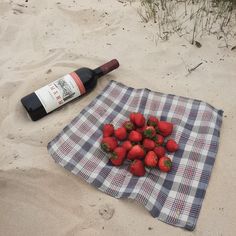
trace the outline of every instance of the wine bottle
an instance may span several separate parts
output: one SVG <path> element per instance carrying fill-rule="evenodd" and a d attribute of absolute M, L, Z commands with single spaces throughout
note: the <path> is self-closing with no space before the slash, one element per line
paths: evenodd
<path fill-rule="evenodd" d="M 115 59 L 114 59 L 95 69 L 85 68 L 81 68 L 60 78 L 28 95 L 22 98 L 21 102 L 25 108 L 29 115 L 32 120 L 34 121 L 38 120 L 43 117 L 65 104 L 74 99 L 84 94 L 89 92 L 96 86 L 98 78 L 106 74 L 119 67 L 119 62 Z"/>

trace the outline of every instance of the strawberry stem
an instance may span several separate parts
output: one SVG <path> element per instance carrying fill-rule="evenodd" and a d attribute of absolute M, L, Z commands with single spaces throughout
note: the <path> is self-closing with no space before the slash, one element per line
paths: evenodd
<path fill-rule="evenodd" d="M 118 157 L 116 153 L 114 152 L 112 152 L 110 158 L 111 159 L 117 159 Z"/>
<path fill-rule="evenodd" d="M 172 166 L 172 162 L 169 160 L 165 160 L 165 163 L 164 161 L 165 166 L 171 168 Z"/>
<path fill-rule="evenodd" d="M 109 147 L 106 143 L 102 143 L 101 146 L 101 147 L 105 152 L 109 152 L 110 151 Z"/>
<path fill-rule="evenodd" d="M 156 123 L 152 121 L 148 121 L 148 125 L 153 126 L 155 128 L 156 127 Z"/>

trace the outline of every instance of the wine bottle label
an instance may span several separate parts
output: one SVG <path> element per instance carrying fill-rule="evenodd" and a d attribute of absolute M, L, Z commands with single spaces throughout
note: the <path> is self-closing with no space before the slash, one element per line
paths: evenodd
<path fill-rule="evenodd" d="M 68 102 L 81 95 L 85 93 L 85 89 L 83 84 L 78 75 L 75 72 L 71 72 L 73 73 L 68 74 L 49 84 L 35 91 L 35 93 L 44 107 L 47 113 L 48 113 L 63 105 Z"/>

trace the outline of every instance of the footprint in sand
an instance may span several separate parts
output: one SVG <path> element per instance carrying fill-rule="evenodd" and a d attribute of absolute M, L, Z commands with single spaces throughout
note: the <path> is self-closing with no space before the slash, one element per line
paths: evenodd
<path fill-rule="evenodd" d="M 64 49 L 60 48 L 62 49 L 57 49 L 49 51 L 46 55 L 41 55 L 41 57 L 37 59 L 37 62 L 35 62 L 33 61 L 19 67 L 15 67 L 14 70 L 17 71 L 35 71 L 37 69 L 41 69 L 43 67 L 53 63 L 59 57 L 63 54 L 64 54 Z"/>
<path fill-rule="evenodd" d="M 109 32 L 114 29 L 118 28 L 119 26 L 120 18 L 116 16 L 112 15 L 110 15 L 106 12 L 101 11 L 93 9 L 73 10 L 66 8 L 63 7 L 59 5 L 59 9 L 65 14 L 63 15 L 67 17 L 71 20 L 69 21 L 72 22 L 77 25 L 79 25 L 80 29 L 86 34 L 87 33 L 98 33 L 100 30 L 103 35 L 104 33 L 104 29 L 107 29 L 108 25 L 109 27 Z M 109 18 L 109 24 L 107 23 Z"/>
<path fill-rule="evenodd" d="M 5 26 L 1 31 L 2 31 L 0 37 L 1 45 L 2 43 L 6 44 L 6 46 L 10 44 L 11 42 L 15 41 L 17 37 L 17 33 L 19 30 L 19 26 L 13 25 L 7 25 L 9 26 Z"/>
<path fill-rule="evenodd" d="M 64 14 L 66 16 L 70 17 L 71 21 L 82 26 L 86 24 L 87 25 L 91 25 L 89 26 L 95 25 L 99 26 L 100 25 L 102 20 L 99 16 L 103 13 L 96 10 L 90 9 L 77 10 L 73 10 L 60 6 L 59 8 Z M 84 27 L 86 27 L 85 25 Z"/>
<path fill-rule="evenodd" d="M 1 169 L 0 172 L 0 232 L 6 232 L 0 235 L 33 235 L 33 233 L 37 235 L 68 235 L 65 233 L 76 225 L 82 227 L 84 224 L 84 216 L 83 207 L 78 202 L 79 199 L 83 197 L 83 195 L 78 183 L 69 176 L 63 174 L 53 173 L 49 171 L 33 168 L 24 170 L 20 168 L 3 171 Z M 13 228 L 12 226 L 12 222 L 17 222 Z M 76 236 L 81 234 L 72 234 Z M 44 229 L 42 234 L 42 229 Z M 31 229 L 32 226 L 33 232 Z"/>
<path fill-rule="evenodd" d="M 66 67 L 75 69 L 78 67 L 78 63 L 73 62 L 79 59 L 81 60 L 87 58 L 84 56 L 82 57 L 77 54 L 70 52 L 65 52 L 67 51 L 63 48 L 59 48 L 57 49 L 50 49 L 48 53 L 49 54 L 44 55 L 37 59 L 37 62 L 33 61 L 24 64 L 19 67 L 16 67 L 12 70 L 21 72 L 32 71 L 39 70 L 39 71 L 45 67 L 49 68 L 52 67 Z M 47 69 L 46 72 L 48 71 Z"/>
<path fill-rule="evenodd" d="M 1 16 L 6 15 L 7 15 L 7 14 L 11 9 L 11 7 L 9 3 L 5 2 L 0 2 L 0 14 Z"/>
<path fill-rule="evenodd" d="M 107 204 L 103 205 L 102 205 L 99 210 L 99 214 L 102 218 L 106 220 L 110 220 L 113 216 L 115 212 L 115 209 L 111 207 Z"/>

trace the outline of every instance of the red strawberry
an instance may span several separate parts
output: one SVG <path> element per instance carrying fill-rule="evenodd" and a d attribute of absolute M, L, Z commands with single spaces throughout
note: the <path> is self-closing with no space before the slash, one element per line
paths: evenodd
<path fill-rule="evenodd" d="M 140 177 L 145 175 L 146 172 L 144 166 L 143 162 L 140 160 L 134 160 L 131 164 L 129 170 L 133 175 L 138 176 Z"/>
<path fill-rule="evenodd" d="M 158 158 L 154 151 L 149 151 L 146 155 L 144 161 L 145 165 L 148 167 L 157 167 L 158 163 Z"/>
<path fill-rule="evenodd" d="M 111 124 L 104 124 L 103 127 L 103 137 L 108 137 L 113 135 L 114 131 L 114 126 Z"/>
<path fill-rule="evenodd" d="M 169 139 L 166 144 L 166 147 L 167 151 L 172 152 L 174 152 L 178 150 L 179 149 L 179 145 L 172 139 Z"/>
<path fill-rule="evenodd" d="M 111 161 L 113 165 L 118 166 L 122 165 L 125 159 L 126 153 L 126 149 L 122 147 L 116 147 L 112 153 L 111 152 L 110 161 Z"/>
<path fill-rule="evenodd" d="M 129 115 L 130 118 L 130 121 L 133 123 L 135 123 L 135 114 L 137 113 L 132 112 L 134 113 L 130 113 L 130 117 Z"/>
<path fill-rule="evenodd" d="M 159 156 L 159 158 L 165 156 L 166 151 L 164 147 L 160 146 L 155 147 L 153 150 L 156 154 L 158 158 Z"/>
<path fill-rule="evenodd" d="M 140 134 L 144 134 L 143 133 L 147 126 L 144 125 L 143 127 L 136 128 L 136 131 L 140 133 Z"/>
<path fill-rule="evenodd" d="M 158 134 L 156 136 L 156 142 L 158 145 L 162 145 L 164 142 L 164 137 L 162 135 Z"/>
<path fill-rule="evenodd" d="M 128 139 L 132 142 L 140 142 L 142 140 L 142 136 L 139 132 L 132 130 L 134 131 L 131 131 L 128 137 Z"/>
<path fill-rule="evenodd" d="M 125 128 L 123 127 L 121 127 L 115 130 L 115 136 L 118 140 L 122 140 L 126 139 L 127 135 L 127 132 Z"/>
<path fill-rule="evenodd" d="M 134 125 L 131 121 L 127 121 L 123 123 L 123 127 L 128 131 L 126 132 L 130 132 L 130 131 L 134 130 L 135 126 Z"/>
<path fill-rule="evenodd" d="M 170 158 L 163 156 L 165 157 L 161 157 L 159 160 L 158 165 L 160 170 L 164 172 L 168 172 L 170 171 L 172 166 L 172 162 Z"/>
<path fill-rule="evenodd" d="M 101 148 L 106 152 L 108 152 L 112 151 L 116 148 L 118 144 L 117 140 L 113 137 L 106 137 L 102 139 L 101 144 Z"/>
<path fill-rule="evenodd" d="M 149 139 L 148 140 L 147 138 L 143 140 L 143 144 L 142 142 L 144 148 L 148 150 L 153 150 L 155 147 L 155 142 L 153 140 Z"/>
<path fill-rule="evenodd" d="M 134 124 L 138 127 L 143 127 L 144 126 L 146 121 L 144 116 L 142 115 L 144 114 L 139 113 L 135 113 L 134 120 Z"/>
<path fill-rule="evenodd" d="M 141 159 L 145 156 L 145 153 L 143 149 L 140 145 L 134 145 L 129 151 L 127 157 L 128 160 Z"/>
<path fill-rule="evenodd" d="M 154 116 L 150 116 L 147 121 L 147 125 L 149 126 L 153 126 L 154 128 L 157 127 L 159 120 Z"/>
<path fill-rule="evenodd" d="M 169 122 L 163 121 L 159 121 L 158 124 L 158 133 L 159 131 L 161 135 L 165 137 L 171 134 L 173 130 L 173 124 Z"/>
<path fill-rule="evenodd" d="M 156 135 L 156 131 L 154 127 L 152 126 L 147 126 L 143 132 L 143 133 L 146 138 L 154 138 Z"/>
<path fill-rule="evenodd" d="M 122 147 L 124 147 L 128 152 L 132 147 L 132 143 L 128 140 L 127 140 L 122 143 Z"/>

